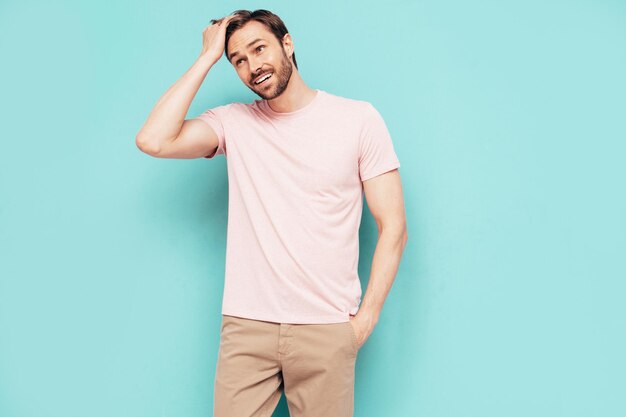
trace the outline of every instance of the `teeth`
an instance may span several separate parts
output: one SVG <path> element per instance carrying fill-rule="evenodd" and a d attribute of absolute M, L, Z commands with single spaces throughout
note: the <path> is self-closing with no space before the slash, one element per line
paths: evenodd
<path fill-rule="evenodd" d="M 268 78 L 269 74 L 266 76 L 265 76 L 259 80 L 255 82 L 255 84 L 259 84 L 264 81 L 264 80 Z"/>
<path fill-rule="evenodd" d="M 255 84 L 259 84 L 268 78 L 273 74 L 271 73 L 268 74 L 261 79 L 255 82 Z"/>

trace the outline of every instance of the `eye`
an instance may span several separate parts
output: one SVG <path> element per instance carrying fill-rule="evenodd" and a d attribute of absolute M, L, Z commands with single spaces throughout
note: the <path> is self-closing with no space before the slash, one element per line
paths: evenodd
<path fill-rule="evenodd" d="M 265 45 L 261 45 L 257 47 L 256 50 L 260 52 L 261 47 L 262 48 L 265 48 Z"/>
<path fill-rule="evenodd" d="M 239 63 L 243 61 L 243 59 L 238 59 L 235 63 L 235 65 L 239 65 Z"/>

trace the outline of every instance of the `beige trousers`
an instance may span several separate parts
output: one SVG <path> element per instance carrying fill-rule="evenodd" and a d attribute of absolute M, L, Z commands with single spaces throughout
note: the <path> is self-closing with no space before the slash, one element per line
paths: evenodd
<path fill-rule="evenodd" d="M 269 322 L 223 315 L 214 389 L 214 417 L 271 417 L 284 390 L 291 417 L 352 417 L 354 408 L 354 388 L 355 366 L 358 349 L 358 344 L 352 324 L 348 322 L 328 324 L 292 324 Z"/>

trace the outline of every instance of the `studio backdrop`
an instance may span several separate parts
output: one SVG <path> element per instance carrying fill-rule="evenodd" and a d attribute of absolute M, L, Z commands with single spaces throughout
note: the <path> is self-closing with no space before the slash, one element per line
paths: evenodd
<path fill-rule="evenodd" d="M 400 161 L 409 239 L 400 267 L 374 332 L 359 352 L 356 368 L 355 407 L 356 417 L 583 417 L 624 415 L 625 335 L 626 154 L 626 2 L 614 0 L 340 1 L 297 2 L 279 1 L 111 1 L 107 2 L 4 0 L 0 3 L 0 146 L 0 417 L 202 417 L 211 415 L 224 274 L 228 205 L 227 158 L 180 160 L 151 158 L 136 147 L 135 137 L 160 96 L 190 68 L 202 49 L 202 32 L 211 21 L 241 9 L 268 9 L 281 16 L 293 37 L 300 73 L 309 87 L 372 103 L 384 118 Z M 189 109 L 188 119 L 218 105 L 259 99 L 238 78 L 232 66 L 223 58 L 210 71 Z M 359 277 L 365 292 L 377 237 L 377 226 L 365 204 L 360 231 Z M 274 415 L 288 416 L 284 395 Z"/>

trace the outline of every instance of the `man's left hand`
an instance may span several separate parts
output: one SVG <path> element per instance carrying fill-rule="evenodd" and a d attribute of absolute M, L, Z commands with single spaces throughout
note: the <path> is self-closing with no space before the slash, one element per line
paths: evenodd
<path fill-rule="evenodd" d="M 369 337 L 373 331 L 377 321 L 372 315 L 366 314 L 360 311 L 354 316 L 350 315 L 349 317 L 351 325 L 352 325 L 356 336 L 359 350 L 362 347 Z"/>

